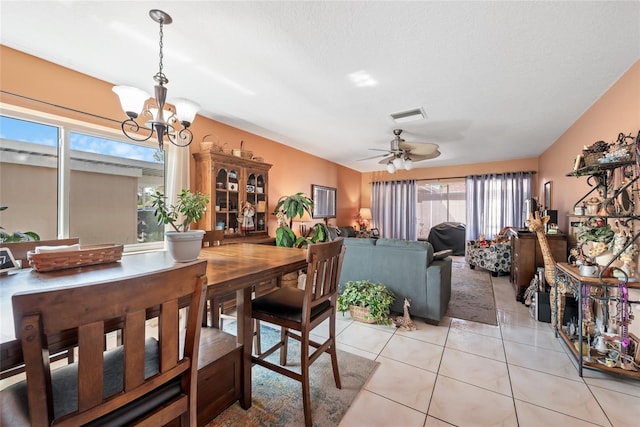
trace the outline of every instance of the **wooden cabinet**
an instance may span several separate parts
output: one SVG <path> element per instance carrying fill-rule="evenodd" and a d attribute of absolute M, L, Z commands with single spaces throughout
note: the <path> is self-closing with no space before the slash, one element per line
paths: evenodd
<path fill-rule="evenodd" d="M 196 190 L 210 195 L 210 204 L 198 225 L 201 229 L 209 230 L 222 229 L 224 233 L 224 239 L 240 239 L 245 240 L 250 237 L 268 236 L 268 173 L 272 165 L 212 151 L 193 153 L 196 163 Z M 248 201 L 256 209 L 251 221 L 247 223 L 242 221 L 242 206 Z"/>
<path fill-rule="evenodd" d="M 511 241 L 511 265 L 510 280 L 515 290 L 517 301 L 524 301 L 524 292 L 529 285 L 535 274 L 538 267 L 544 267 L 544 262 L 539 242 L 536 234 L 524 229 L 516 229 L 512 228 L 508 231 Z M 567 260 L 567 236 L 564 234 L 547 234 L 547 240 L 549 244 L 553 258 L 557 262 L 562 262 Z"/>

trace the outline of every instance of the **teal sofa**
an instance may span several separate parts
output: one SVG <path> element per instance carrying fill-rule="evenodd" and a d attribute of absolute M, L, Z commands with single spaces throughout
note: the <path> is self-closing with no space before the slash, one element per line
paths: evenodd
<path fill-rule="evenodd" d="M 393 239 L 345 238 L 344 243 L 346 248 L 339 282 L 341 286 L 348 281 L 365 280 L 383 283 L 396 294 L 396 299 L 391 308 L 392 312 L 402 313 L 404 297 L 411 299 L 410 313 L 412 317 L 420 317 L 431 323 L 438 323 L 446 313 L 451 294 L 451 281 L 452 259 L 447 256 L 438 260 L 434 259 L 433 245 L 425 241 L 410 241 Z"/>

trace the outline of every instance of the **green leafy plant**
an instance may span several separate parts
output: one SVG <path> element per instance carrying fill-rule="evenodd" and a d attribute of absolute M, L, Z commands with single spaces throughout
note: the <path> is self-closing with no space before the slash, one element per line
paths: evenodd
<path fill-rule="evenodd" d="M 591 218 L 587 221 L 579 224 L 577 234 L 576 232 L 576 237 L 579 242 L 601 242 L 609 245 L 613 242 L 614 236 L 614 232 L 610 225 L 602 218 Z"/>
<path fill-rule="evenodd" d="M 395 300 L 395 294 L 382 283 L 375 283 L 364 279 L 359 281 L 349 281 L 345 283 L 337 301 L 337 309 L 342 312 L 348 311 L 350 306 L 368 307 L 371 318 L 379 324 L 391 324 L 390 313 L 390 308 Z"/>
<path fill-rule="evenodd" d="M 200 220 L 204 212 L 209 201 L 209 196 L 199 192 L 192 192 L 187 189 L 183 189 L 177 197 L 177 205 L 167 205 L 166 198 L 162 192 L 157 192 L 151 196 L 152 205 L 155 209 L 154 214 L 158 220 L 158 224 L 170 224 L 175 231 L 180 232 L 188 231 L 190 224 Z"/>
<path fill-rule="evenodd" d="M 0 226 L 0 243 L 22 242 L 25 241 L 39 241 L 40 239 L 39 235 L 32 231 L 20 232 L 22 231 L 15 231 L 12 233 L 7 233 L 4 228 Z M 0 206 L 0 211 L 8 210 L 8 206 Z"/>
<path fill-rule="evenodd" d="M 298 217 L 302 218 L 305 212 L 311 216 L 311 212 L 314 204 L 313 200 L 301 192 L 288 196 L 282 196 L 278 201 L 274 209 L 273 213 L 278 219 L 278 227 L 276 230 L 276 246 L 294 247 L 304 245 L 307 239 L 302 236 L 297 237 L 292 229 L 292 225 L 294 218 Z"/>

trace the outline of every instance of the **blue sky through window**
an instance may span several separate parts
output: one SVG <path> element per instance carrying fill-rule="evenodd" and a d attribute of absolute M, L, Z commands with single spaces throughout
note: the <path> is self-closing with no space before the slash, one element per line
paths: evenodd
<path fill-rule="evenodd" d="M 153 148 L 87 135 L 71 132 L 70 137 L 71 149 L 81 151 L 137 160 L 159 163 L 158 159 L 163 156 L 154 156 L 158 150 Z M 0 116 L 0 139 L 5 139 L 56 147 L 58 139 L 58 127 L 2 116 Z"/>

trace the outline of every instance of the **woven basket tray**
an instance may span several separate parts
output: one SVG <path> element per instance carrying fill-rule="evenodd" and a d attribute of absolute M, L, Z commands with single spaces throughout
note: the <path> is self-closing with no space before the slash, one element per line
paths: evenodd
<path fill-rule="evenodd" d="M 585 166 L 589 166 L 594 165 L 599 163 L 599 159 L 603 157 L 604 153 L 600 152 L 595 153 L 583 151 L 584 164 Z"/>
<path fill-rule="evenodd" d="M 352 319 L 365 323 L 371 324 L 376 323 L 376 320 L 371 317 L 369 309 L 366 307 L 362 307 L 350 305 L 349 308 Z"/>
<path fill-rule="evenodd" d="M 36 254 L 35 251 L 28 251 L 27 256 L 29 263 L 34 270 L 41 272 L 58 270 L 83 266 L 115 262 L 121 260 L 123 249 L 123 245 L 119 244 L 103 244 L 101 245 L 93 245 L 81 246 L 79 250 L 74 251 L 56 252 L 51 252 Z"/>

